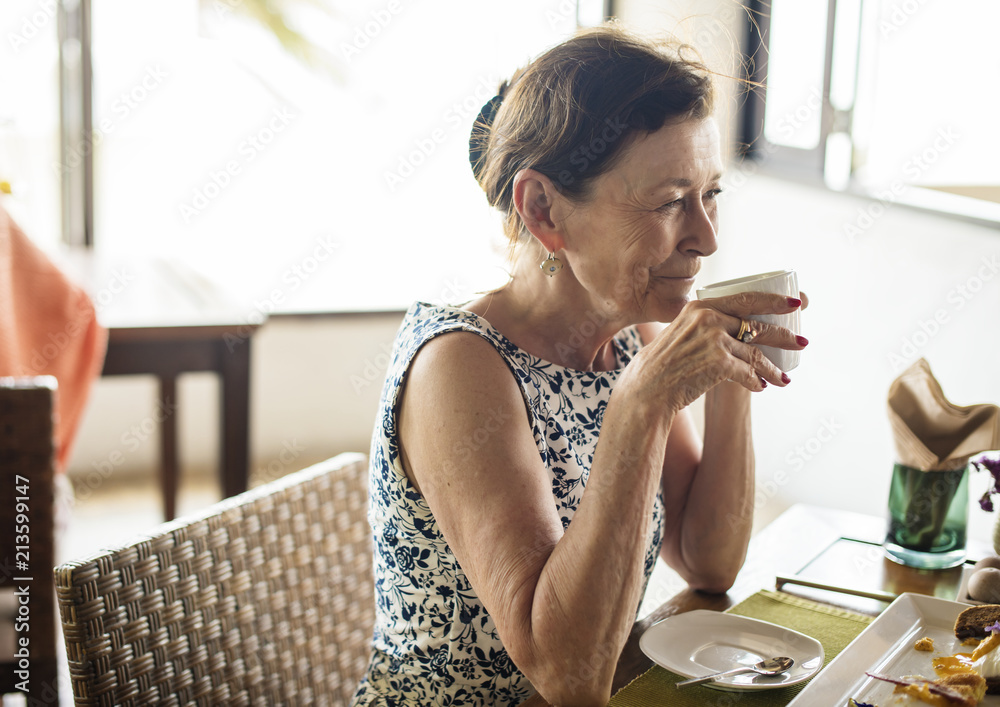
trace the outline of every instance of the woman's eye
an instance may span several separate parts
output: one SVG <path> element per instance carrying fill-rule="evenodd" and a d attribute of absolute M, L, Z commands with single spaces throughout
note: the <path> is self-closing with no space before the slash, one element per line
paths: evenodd
<path fill-rule="evenodd" d="M 723 190 L 720 188 L 714 188 L 705 193 L 704 197 L 707 199 L 715 199 L 718 195 L 722 193 Z"/>
<path fill-rule="evenodd" d="M 672 210 L 684 204 L 682 199 L 676 199 L 661 206 L 656 210 L 663 212 Z"/>

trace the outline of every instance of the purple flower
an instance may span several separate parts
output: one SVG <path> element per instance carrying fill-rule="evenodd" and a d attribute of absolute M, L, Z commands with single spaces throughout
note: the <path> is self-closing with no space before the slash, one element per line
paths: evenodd
<path fill-rule="evenodd" d="M 1000 632 L 1000 621 L 998 621 L 993 624 L 989 626 L 985 627 L 985 631 L 991 633 L 996 633 Z"/>
<path fill-rule="evenodd" d="M 993 484 L 983 495 L 979 500 L 980 507 L 985 511 L 991 512 L 994 510 L 991 495 L 1000 493 L 1000 456 L 993 458 L 983 455 L 978 459 L 971 462 L 972 466 L 978 471 L 988 471 L 993 478 Z"/>
<path fill-rule="evenodd" d="M 994 508 L 990 494 L 992 493 L 988 489 L 979 500 L 979 504 L 982 510 L 989 512 L 993 512 Z"/>

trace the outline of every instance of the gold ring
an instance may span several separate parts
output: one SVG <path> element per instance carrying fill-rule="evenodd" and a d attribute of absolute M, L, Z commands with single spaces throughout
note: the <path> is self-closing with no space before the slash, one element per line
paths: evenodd
<path fill-rule="evenodd" d="M 749 344 L 754 340 L 759 333 L 759 331 L 752 322 L 741 318 L 740 328 L 735 338 L 743 343 Z"/>

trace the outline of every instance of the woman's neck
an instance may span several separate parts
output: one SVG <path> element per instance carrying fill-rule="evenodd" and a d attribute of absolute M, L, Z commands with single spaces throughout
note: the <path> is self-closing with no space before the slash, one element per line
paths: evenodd
<path fill-rule="evenodd" d="M 542 359 L 572 369 L 590 371 L 612 370 L 618 366 L 612 340 L 619 331 L 630 323 L 618 321 L 603 308 L 596 304 L 569 272 L 563 271 L 550 278 L 540 271 L 528 271 L 523 257 L 515 267 L 513 276 L 507 285 L 472 302 L 465 308 L 484 318 L 518 347 Z"/>

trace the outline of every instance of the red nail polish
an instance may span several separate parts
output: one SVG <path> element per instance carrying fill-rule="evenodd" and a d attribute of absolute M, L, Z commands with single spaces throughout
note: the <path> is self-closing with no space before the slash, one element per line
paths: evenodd
<path fill-rule="evenodd" d="M 781 378 L 782 382 L 786 384 L 790 383 L 790 379 L 787 374 L 783 373 L 782 372 Z"/>
<path fill-rule="evenodd" d="M 759 379 L 762 387 L 762 389 L 766 388 L 768 384 L 767 383 L 765 379 L 761 378 Z"/>
<path fill-rule="evenodd" d="M 805 337 L 801 336 L 796 336 L 796 340 L 799 345 L 803 347 L 808 345 L 809 341 Z"/>
<path fill-rule="evenodd" d="M 799 307 L 802 303 L 801 299 L 793 297 L 787 297 L 787 302 L 789 306 L 795 307 Z"/>

